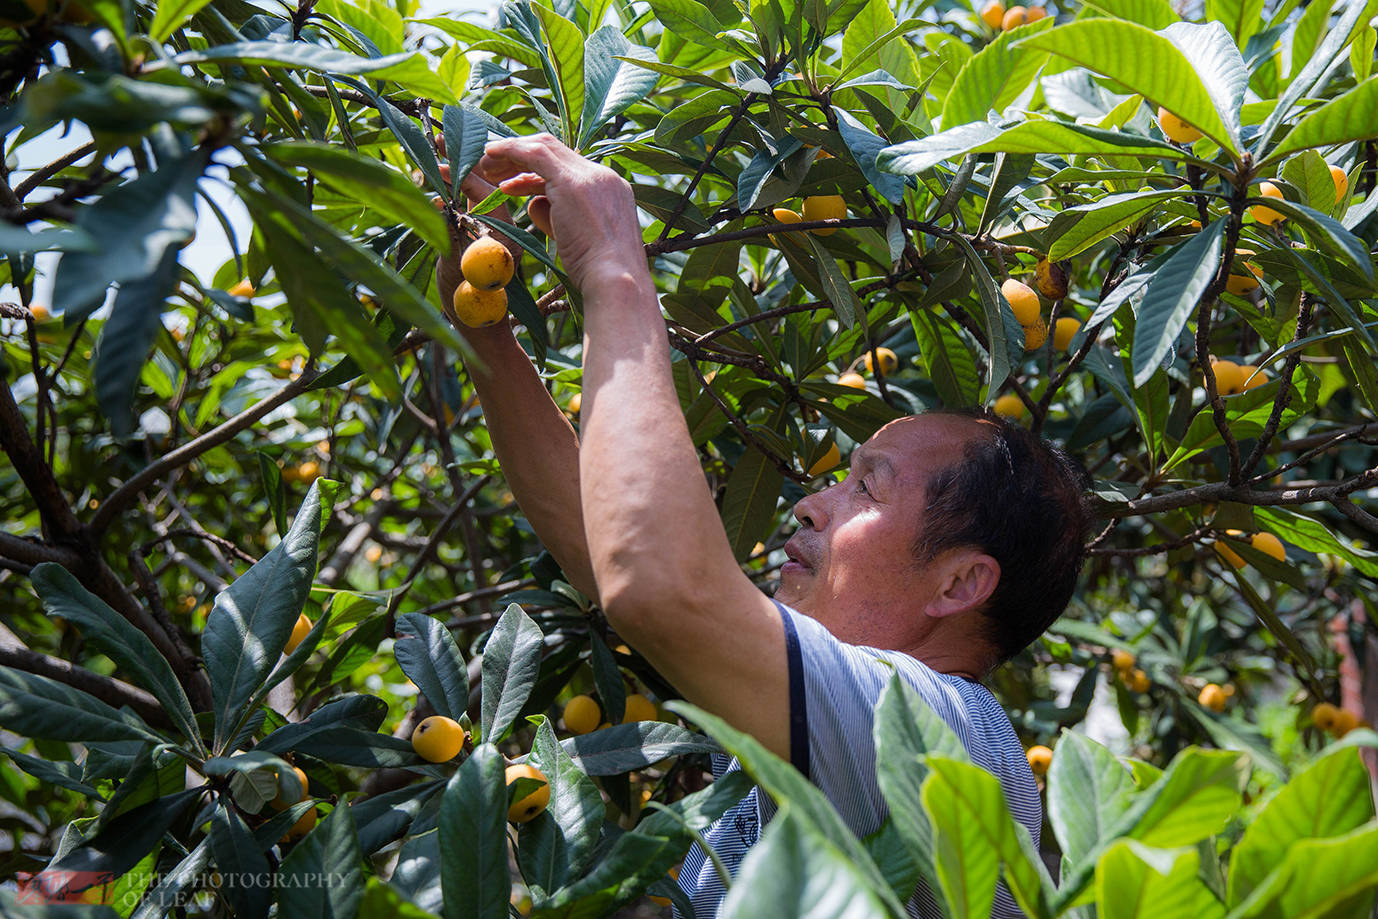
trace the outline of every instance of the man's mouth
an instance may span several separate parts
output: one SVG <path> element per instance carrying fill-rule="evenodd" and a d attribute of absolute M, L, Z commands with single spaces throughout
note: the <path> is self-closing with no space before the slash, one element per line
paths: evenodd
<path fill-rule="evenodd" d="M 801 551 L 799 547 L 791 542 L 787 542 L 783 548 L 788 560 L 781 568 L 782 574 L 789 573 L 807 572 L 812 571 L 813 566 Z"/>

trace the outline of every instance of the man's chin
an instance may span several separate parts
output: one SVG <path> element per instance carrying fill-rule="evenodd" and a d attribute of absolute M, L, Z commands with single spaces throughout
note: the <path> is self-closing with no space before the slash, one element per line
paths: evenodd
<path fill-rule="evenodd" d="M 796 570 L 782 572 L 778 587 L 774 594 L 774 599 L 798 611 L 803 612 L 803 607 L 807 605 L 812 573 L 811 569 L 801 567 Z"/>

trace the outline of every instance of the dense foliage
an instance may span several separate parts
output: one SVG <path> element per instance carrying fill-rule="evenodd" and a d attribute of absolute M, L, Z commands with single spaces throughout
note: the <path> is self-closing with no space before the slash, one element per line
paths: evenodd
<path fill-rule="evenodd" d="M 1378 711 L 1378 619 L 1374 604 L 1378 413 L 1378 89 L 1373 2 L 1097 0 L 1022 24 L 953 0 L 508 2 L 490 18 L 420 17 L 415 1 L 0 0 L 4 151 L 0 331 L 0 824 L 9 840 L 0 877 L 44 873 L 0 902 L 68 892 L 130 915 L 503 915 L 600 916 L 646 892 L 678 897 L 665 873 L 744 787 L 703 782 L 706 752 L 726 746 L 782 805 L 726 900 L 728 914 L 893 915 L 920 878 L 952 915 L 984 916 L 998 875 L 1030 915 L 1363 916 L 1378 884 L 1378 824 L 1359 752 L 1378 738 L 1356 725 Z M 890 418 L 928 408 L 990 404 L 1070 448 L 1093 474 L 1098 525 L 1082 590 L 1052 631 L 993 678 L 1024 740 L 1053 747 L 1041 857 L 949 733 L 897 686 L 881 706 L 875 740 L 892 820 L 859 842 L 798 774 L 707 714 L 682 708 L 620 723 L 639 695 L 669 703 L 674 693 L 561 577 L 507 492 L 432 276 L 452 233 L 513 237 L 528 254 L 506 293 L 523 342 L 576 425 L 581 343 L 579 292 L 563 288 L 558 254 L 501 193 L 471 207 L 453 193 L 490 136 L 549 131 L 633 182 L 666 318 L 683 406 L 735 551 L 752 576 L 768 584 L 795 500 L 838 473 L 850 449 Z M 511 828 L 503 760 L 526 757 L 550 778 L 550 808 Z M 464 724 L 473 740 L 451 763 L 425 763 L 408 738 L 433 713 Z M 227 238 L 225 262 L 207 279 L 187 268 L 184 248 L 198 232 Z M 558 716 L 573 694 L 594 694 L 609 725 L 572 737 Z M 1116 752 L 1065 730 L 1109 715 Z"/>

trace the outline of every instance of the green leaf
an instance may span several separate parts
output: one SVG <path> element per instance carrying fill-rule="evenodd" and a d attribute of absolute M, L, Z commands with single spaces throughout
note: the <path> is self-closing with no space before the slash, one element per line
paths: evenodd
<path fill-rule="evenodd" d="M 648 95 L 655 87 L 659 77 L 654 71 L 634 65 L 633 61 L 651 61 L 655 59 L 654 51 L 632 44 L 615 26 L 604 26 L 589 36 L 584 46 L 584 99 L 577 147 L 582 150 L 602 127 Z"/>
<path fill-rule="evenodd" d="M 379 53 L 386 54 L 400 53 L 404 48 L 405 28 L 401 16 L 393 6 L 383 0 L 317 0 L 315 12 L 332 18 L 365 36 Z"/>
<path fill-rule="evenodd" d="M 1370 284 L 1375 280 L 1372 259 L 1364 242 L 1347 229 L 1340 222 L 1317 210 L 1285 199 L 1260 198 L 1251 200 L 1266 201 L 1268 205 L 1292 220 L 1311 238 L 1315 245 L 1359 272 Z"/>
<path fill-rule="evenodd" d="M 988 362 L 985 400 L 993 400 L 997 391 L 1009 375 L 1011 366 L 1010 353 L 1022 354 L 1024 335 L 1003 292 L 996 286 L 987 269 L 965 236 L 958 235 L 953 237 L 965 256 L 970 272 L 974 279 L 983 311 L 988 347 Z"/>
<path fill-rule="evenodd" d="M 898 204 L 903 197 L 905 182 L 892 174 L 880 171 L 876 166 L 878 153 L 888 145 L 888 141 L 873 132 L 843 108 L 834 105 L 833 111 L 837 119 L 839 132 L 866 179 L 891 204 Z"/>
<path fill-rule="evenodd" d="M 543 891 L 553 891 L 583 873 L 593 856 L 607 811 L 598 787 L 567 754 L 556 737 L 549 721 L 541 719 L 527 762 L 539 769 L 549 780 L 550 798 L 546 811 L 520 827 L 517 851 L 523 877 L 528 884 L 540 887 Z"/>
<path fill-rule="evenodd" d="M 443 109 L 442 122 L 447 156 L 451 170 L 453 197 L 459 200 L 461 183 L 482 156 L 488 135 L 488 127 L 476 110 L 468 105 L 448 105 Z"/>
<path fill-rule="evenodd" d="M 1283 507 L 1261 507 L 1255 507 L 1255 516 L 1261 526 L 1291 544 L 1310 552 L 1334 554 L 1344 559 L 1365 575 L 1378 578 L 1378 553 L 1359 548 L 1335 535 L 1325 524 L 1298 511 Z"/>
<path fill-rule="evenodd" d="M 1369 79 L 1372 72 L 1375 47 L 1378 43 L 1378 29 L 1370 25 L 1360 29 L 1356 35 L 1350 49 L 1350 64 L 1357 83 L 1362 84 Z"/>
<path fill-rule="evenodd" d="M 1087 204 L 1065 208 L 1049 224 L 1044 238 L 1052 241 L 1047 256 L 1053 260 L 1061 260 L 1077 255 L 1152 211 L 1166 201 L 1184 197 L 1182 192 L 1174 190 L 1158 191 L 1138 191 L 1107 195 Z"/>
<path fill-rule="evenodd" d="M 153 274 L 121 283 L 116 293 L 109 317 L 102 326 L 93 357 L 97 403 L 110 425 L 111 432 L 117 439 L 124 440 L 132 436 L 137 424 L 133 411 L 137 384 L 157 335 L 162 331 L 161 314 L 167 298 L 174 290 L 179 272 L 177 249 L 169 247 Z"/>
<path fill-rule="evenodd" d="M 563 141 L 572 142 L 579 134 L 579 119 L 584 107 L 584 38 L 577 26 L 550 8 L 534 3 L 533 8 L 544 30 L 548 51 L 548 59 L 552 65 L 557 85 L 551 87 L 555 92 L 564 127 Z"/>
<path fill-rule="evenodd" d="M 887 147 L 877 156 L 879 169 L 903 175 L 914 175 L 938 164 L 971 153 L 997 152 L 1038 154 L 1051 153 L 1114 156 L 1141 155 L 1163 159 L 1196 161 L 1191 156 L 1175 146 L 1143 136 L 1107 131 L 1080 125 L 1051 121 L 1023 121 L 1007 127 L 976 122 L 944 131 L 940 133 Z"/>
<path fill-rule="evenodd" d="M 1115 844 L 1103 855 L 1096 868 L 1096 901 L 1101 919 L 1147 919 L 1165 915 L 1199 917 L 1203 919 L 1219 919 L 1225 915 L 1225 908 L 1198 876 L 1201 854 L 1195 849 L 1161 850 L 1149 848 L 1126 839 Z"/>
<path fill-rule="evenodd" d="M 969 762 L 931 755 L 925 759 L 930 772 L 922 787 L 922 802 L 935 827 L 935 861 L 939 880 L 954 916 L 972 918 L 989 916 L 1001 867 L 1010 891 L 1023 911 L 1038 917 L 1052 917 L 1047 895 L 1054 887 L 1038 861 L 1039 856 L 1026 832 L 1021 845 L 1020 833 L 1008 809 L 1000 781 L 994 775 Z"/>
<path fill-rule="evenodd" d="M 1156 30 L 1160 30 L 1174 23 L 1181 21 L 1181 17 L 1175 12 L 1168 0 L 1088 0 L 1086 5 L 1092 9 L 1121 20 L 1126 20 Z"/>
<path fill-rule="evenodd" d="M 891 915 L 872 887 L 870 879 L 790 805 L 786 803 L 770 823 L 756 844 L 749 849 L 718 912 L 725 919 L 752 919 L 763 916 L 788 916 L 800 919 L 869 919 Z"/>
<path fill-rule="evenodd" d="M 1250 896 L 1270 874 L 1282 865 L 1291 846 L 1302 840 L 1332 838 L 1349 833 L 1374 818 L 1374 809 L 1369 788 L 1369 776 L 1355 748 L 1342 748 L 1328 753 L 1298 773 L 1263 806 L 1231 852 L 1227 903 L 1234 907 Z"/>
<path fill-rule="evenodd" d="M 44 563 L 33 567 L 31 580 L 49 616 L 60 616 L 79 628 L 84 639 L 107 656 L 140 686 L 152 693 L 184 736 L 199 747 L 200 737 L 190 703 L 171 666 L 144 633 L 80 584 L 70 572 L 56 563 Z"/>
<path fill-rule="evenodd" d="M 418 688 L 438 714 L 457 720 L 466 712 L 468 704 L 468 674 L 460 649 L 446 626 L 436 618 L 418 613 L 407 613 L 399 616 L 395 630 L 394 652 L 399 666 Z"/>
<path fill-rule="evenodd" d="M 413 19 L 413 23 L 438 29 L 456 39 L 468 50 L 478 52 L 492 52 L 532 68 L 541 67 L 541 57 L 537 50 L 502 33 L 472 22 L 449 16 L 444 17 Z"/>
<path fill-rule="evenodd" d="M 856 296 L 849 281 L 836 260 L 823 244 L 811 234 L 806 238 L 818 268 L 820 282 L 827 297 L 844 327 L 850 329 L 860 320 L 864 318 L 864 311 Z"/>
<path fill-rule="evenodd" d="M 1284 862 L 1250 898 L 1230 913 L 1230 918 L 1263 917 L 1270 919 L 1317 919 L 1367 916 L 1373 907 L 1374 889 L 1378 887 L 1378 823 L 1369 823 L 1346 835 L 1332 838 L 1303 840 L 1294 844 L 1287 854 Z"/>
<path fill-rule="evenodd" d="M 303 721 L 286 724 L 274 731 L 255 745 L 255 750 L 282 753 L 294 750 L 296 742 L 330 728 L 351 727 L 366 731 L 376 731 L 387 716 L 387 704 L 377 696 L 350 694 L 326 703 L 312 712 Z"/>
<path fill-rule="evenodd" d="M 237 915 L 246 916 L 267 915 L 272 900 L 271 871 L 268 861 L 242 818 L 223 801 L 212 812 L 208 837 L 218 870 L 232 879 L 231 883 L 222 885 L 221 893 Z"/>
<path fill-rule="evenodd" d="M 427 807 L 434 795 L 442 791 L 446 784 L 442 781 L 432 781 L 419 785 L 413 784 L 359 800 L 350 805 L 357 825 L 360 850 L 364 856 L 371 856 L 389 843 L 404 835 L 423 812 L 434 813 L 434 808 Z"/>
<path fill-rule="evenodd" d="M 1328 165 L 1322 156 L 1314 150 L 1306 150 L 1299 155 L 1288 159 L 1281 170 L 1283 180 L 1301 192 L 1306 205 L 1321 212 L 1328 213 L 1333 210 L 1336 202 L 1336 186 Z"/>
<path fill-rule="evenodd" d="M 687 703 L 678 701 L 666 703 L 667 708 L 700 726 L 741 762 L 742 767 L 778 803 L 788 802 L 798 818 L 817 830 L 855 866 L 886 908 L 896 915 L 904 914 L 903 908 L 890 890 L 884 877 L 866 853 L 861 844 L 820 789 L 813 785 L 789 763 L 771 753 L 754 738 L 729 726 L 725 721 Z"/>
<path fill-rule="evenodd" d="M 159 0 L 152 24 L 149 27 L 149 38 L 156 44 L 161 44 L 197 12 L 211 0 Z"/>
<path fill-rule="evenodd" d="M 942 321 L 929 310 L 911 310 L 910 316 L 925 368 L 925 374 L 933 383 L 944 406 L 954 408 L 975 404 L 979 398 L 980 378 L 973 358 L 965 343 L 953 330 L 950 324 Z M 952 267 L 965 274 L 965 265 L 955 261 Z"/>
<path fill-rule="evenodd" d="M 352 809 L 341 801 L 320 823 L 295 845 L 281 863 L 276 896 L 280 916 L 348 917 L 356 915 L 363 896 L 364 874 L 362 854 L 359 848 Z M 330 883 L 321 883 L 327 877 Z"/>
<path fill-rule="evenodd" d="M 163 743 L 164 739 L 147 727 L 137 716 L 114 708 L 86 693 L 46 677 L 0 666 L 0 727 L 24 737 L 78 742 L 140 740 Z"/>
<path fill-rule="evenodd" d="M 772 525 L 784 480 L 783 474 L 774 462 L 754 446 L 748 446 L 739 458 L 728 479 L 722 505 L 723 525 L 732 547 L 734 557 L 741 561 L 748 557 L 755 543 L 765 538 Z"/>
<path fill-rule="evenodd" d="M 1047 59 L 1047 55 L 1025 47 L 1023 40 L 1053 26 L 1052 16 L 1027 26 L 1002 33 L 970 58 L 956 75 L 942 110 L 942 124 L 946 129 L 970 122 L 985 121 L 990 110 L 1000 114 L 1019 97 L 1035 79 Z"/>
<path fill-rule="evenodd" d="M 210 839 L 205 839 L 170 870 L 162 872 L 157 881 L 148 891 L 129 919 L 160 919 L 186 903 L 185 890 L 200 878 L 211 857 Z"/>
<path fill-rule="evenodd" d="M 1205 0 L 1205 20 L 1210 21 L 1219 21 L 1225 25 L 1238 47 L 1242 48 L 1246 46 L 1250 37 L 1258 31 L 1263 22 L 1262 14 L 1265 0 Z"/>
<path fill-rule="evenodd" d="M 878 700 L 872 729 L 876 752 L 878 785 L 890 810 L 895 829 L 909 850 L 926 885 L 935 897 L 942 897 L 944 889 L 939 880 L 934 829 L 927 810 L 921 804 L 922 786 L 929 773 L 926 757 L 931 754 L 955 759 L 965 757 L 965 750 L 956 734 L 916 692 L 896 674 L 891 679 Z"/>
<path fill-rule="evenodd" d="M 338 74 L 355 74 L 372 73 L 401 63 L 411 56 L 412 52 L 369 58 L 304 41 L 285 42 L 269 41 L 249 41 L 190 50 L 175 55 L 167 61 L 168 66 L 175 67 L 204 63 L 235 64 L 242 66 L 284 66 Z"/>
<path fill-rule="evenodd" d="M 84 318 L 101 305 L 110 284 L 136 281 L 158 273 L 169 250 L 175 252 L 192 237 L 196 223 L 195 188 L 206 160 L 202 154 L 195 154 L 172 161 L 114 188 L 89 207 L 81 208 L 74 222 L 75 229 L 85 232 L 97 245 L 94 251 L 67 251 L 59 261 L 52 295 L 54 312 L 63 314 L 68 323 Z"/>
<path fill-rule="evenodd" d="M 217 596 L 202 633 L 201 650 L 211 685 L 215 717 L 214 752 L 222 752 L 244 719 L 247 703 L 264 682 L 283 650 L 306 601 L 315 572 L 322 513 L 319 483 L 313 483 L 290 529 L 279 544 Z"/>
<path fill-rule="evenodd" d="M 430 245 L 444 252 L 449 248 L 449 235 L 443 218 L 424 193 L 413 184 L 408 177 L 376 160 L 340 146 L 297 141 L 266 145 L 263 150 L 276 162 L 309 169 L 316 178 L 362 204 L 379 211 L 398 224 L 408 226 Z"/>
<path fill-rule="evenodd" d="M 417 123 L 380 96 L 369 91 L 365 83 L 358 81 L 350 82 L 372 97 L 383 121 L 396 137 L 413 165 L 421 170 L 436 194 L 443 197 L 446 192 L 435 151 L 430 141 Z"/>
<path fill-rule="evenodd" d="M 305 240 L 317 249 L 317 258 L 322 260 L 341 278 L 348 278 L 370 289 L 384 308 L 399 318 L 421 329 L 439 342 L 463 355 L 470 350 L 436 308 L 425 301 L 415 287 L 399 276 L 394 269 L 371 250 L 352 240 L 342 238 L 335 229 L 308 209 L 287 198 L 271 196 L 244 182 L 239 182 L 236 187 L 258 223 L 282 219 L 289 222 Z"/>
<path fill-rule="evenodd" d="M 491 633 L 483 652 L 481 690 L 482 707 L 481 724 L 482 738 L 486 743 L 496 742 L 505 736 L 527 701 L 539 673 L 544 637 L 541 628 L 514 602 L 508 606 Z"/>
<path fill-rule="evenodd" d="M 722 27 L 709 8 L 694 0 L 651 0 L 650 5 L 656 19 L 667 31 L 672 32 L 681 38 L 709 48 L 720 48 L 723 44 L 717 36 Z"/>
<path fill-rule="evenodd" d="M 668 871 L 682 860 L 689 847 L 689 840 L 679 836 L 672 838 L 649 835 L 634 829 L 619 836 L 609 852 L 584 876 L 562 889 L 550 900 L 539 905 L 532 915 L 532 919 L 593 919 L 614 914 L 617 907 L 639 896 L 652 884 L 665 879 Z"/>
<path fill-rule="evenodd" d="M 61 760 L 50 760 L 29 755 L 11 748 L 0 746 L 0 753 L 9 757 L 18 768 L 46 784 L 64 788 L 98 800 L 105 798 L 100 791 L 80 780 L 84 771 L 82 766 L 74 762 Z"/>
<path fill-rule="evenodd" d="M 1195 126 L 1215 143 L 1237 157 L 1239 149 L 1240 109 L 1248 77 L 1241 56 L 1221 24 L 1175 23 L 1159 33 L 1132 23 L 1107 19 L 1086 19 L 1064 25 L 1023 42 L 1027 47 L 1050 52 L 1113 79 Z"/>
<path fill-rule="evenodd" d="M 1154 375 L 1177 344 L 1178 337 L 1219 268 L 1225 220 L 1216 220 L 1176 248 L 1149 282 L 1137 311 L 1132 352 L 1133 385 L 1140 388 Z"/>
<path fill-rule="evenodd" d="M 507 824 L 506 819 L 508 806 L 503 757 L 493 745 L 480 744 L 449 780 L 440 805 L 439 828 L 442 885 L 444 890 L 444 916 L 448 919 L 506 919 L 511 888 L 508 860 Z"/>
<path fill-rule="evenodd" d="M 50 864 L 47 870 L 123 874 L 136 864 L 159 843 L 172 824 L 184 816 L 201 797 L 201 789 L 191 789 L 156 799 L 133 808 L 108 821 L 95 835 Z"/>
<path fill-rule="evenodd" d="M 1132 802 L 1136 789 L 1129 771 L 1109 750 L 1082 734 L 1066 730 L 1060 737 L 1047 778 L 1047 799 L 1049 820 L 1066 859 L 1070 862 L 1077 862 L 1085 858 L 1110 838 L 1110 834 Z"/>
<path fill-rule="evenodd" d="M 718 745 L 707 738 L 677 725 L 660 722 L 649 721 L 620 724 L 563 740 L 562 745 L 573 761 L 585 773 L 592 776 L 618 775 L 643 768 L 671 756 L 720 751 Z"/>

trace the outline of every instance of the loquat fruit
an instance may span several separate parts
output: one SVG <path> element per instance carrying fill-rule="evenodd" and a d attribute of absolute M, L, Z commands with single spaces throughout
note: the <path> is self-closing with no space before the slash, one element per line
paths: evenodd
<path fill-rule="evenodd" d="M 845 201 L 841 195 L 820 195 L 807 197 L 803 201 L 801 218 L 805 221 L 812 221 L 836 219 L 844 219 L 847 215 L 847 209 Z M 833 234 L 837 228 L 833 227 L 827 227 L 811 230 L 815 235 L 824 236 Z"/>
<path fill-rule="evenodd" d="M 1343 201 L 1348 189 L 1349 183 L 1347 174 L 1343 168 L 1337 165 L 1330 165 L 1329 168 L 1336 190 L 1336 199 L 1335 203 L 1338 204 Z"/>
<path fill-rule="evenodd" d="M 1112 651 L 1111 662 L 1115 670 L 1124 673 L 1131 671 L 1135 668 L 1136 662 L 1136 658 L 1133 653 L 1122 649 L 1116 649 Z"/>
<path fill-rule="evenodd" d="M 1241 392 L 1264 385 L 1269 381 L 1270 377 L 1266 370 L 1255 366 L 1246 364 L 1239 367 L 1244 379 L 1241 388 Z"/>
<path fill-rule="evenodd" d="M 1068 273 L 1063 263 L 1055 263 L 1046 258 L 1040 258 L 1035 267 L 1035 282 L 1039 293 L 1044 297 L 1050 300 L 1058 300 L 1068 296 L 1069 278 Z"/>
<path fill-rule="evenodd" d="M 506 316 L 508 305 L 507 293 L 504 289 L 484 290 L 476 287 L 465 279 L 455 290 L 452 301 L 454 315 L 464 325 L 471 328 L 478 328 L 493 325 L 499 322 Z"/>
<path fill-rule="evenodd" d="M 581 393 L 574 393 L 568 401 L 566 408 L 567 413 L 577 417 L 580 411 L 582 403 Z"/>
<path fill-rule="evenodd" d="M 1214 683 L 1207 683 L 1198 694 L 1198 703 L 1216 713 L 1223 712 L 1226 706 L 1227 698 L 1222 688 Z"/>
<path fill-rule="evenodd" d="M 532 779 L 541 782 L 541 786 L 511 804 L 508 811 L 508 821 L 516 823 L 525 823 L 535 818 L 547 808 L 550 797 L 550 789 L 548 777 L 533 765 L 523 763 L 508 766 L 505 772 L 506 785 L 510 788 L 520 779 Z"/>
<path fill-rule="evenodd" d="M 1000 27 L 1002 31 L 1009 31 L 1023 25 L 1027 22 L 1027 9 L 1021 5 L 1016 5 L 1009 8 L 1002 19 Z"/>
<path fill-rule="evenodd" d="M 1055 324 L 1053 334 L 1054 348 L 1060 351 L 1066 351 L 1081 328 L 1081 322 L 1075 318 L 1069 317 L 1060 317 Z"/>
<path fill-rule="evenodd" d="M 1337 738 L 1342 738 L 1359 725 L 1359 719 L 1355 713 L 1347 709 L 1341 708 L 1337 713 L 1334 725 L 1332 729 L 1332 734 Z"/>
<path fill-rule="evenodd" d="M 1051 764 L 1053 756 L 1053 751 L 1045 745 L 1034 745 L 1027 750 L 1026 754 L 1029 765 L 1034 774 L 1039 776 L 1046 775 Z"/>
<path fill-rule="evenodd" d="M 659 716 L 657 707 L 651 700 L 638 693 L 627 695 L 622 723 L 626 723 L 657 720 Z"/>
<path fill-rule="evenodd" d="M 1285 215 L 1278 211 L 1264 205 L 1255 205 L 1250 208 L 1250 215 L 1259 222 L 1271 226 L 1285 220 Z M 1265 181 L 1261 183 L 1259 191 L 1260 196 L 1264 197 L 1281 199 L 1284 197 L 1282 191 L 1273 183 Z"/>
<path fill-rule="evenodd" d="M 1198 129 L 1160 105 L 1158 111 L 1157 118 L 1160 128 L 1165 136 L 1175 143 L 1188 144 L 1200 139 L 1203 135 Z"/>
<path fill-rule="evenodd" d="M 1215 377 L 1217 392 L 1223 396 L 1233 395 L 1243 391 L 1244 375 L 1239 365 L 1231 361 L 1225 360 L 1211 361 L 1211 368 Z"/>
<path fill-rule="evenodd" d="M 1010 277 L 1002 283 L 1001 292 L 1009 303 L 1012 310 L 1020 325 L 1027 327 L 1033 325 L 1041 319 L 1041 309 L 1038 297 L 1034 290 L 1027 285 Z"/>
<path fill-rule="evenodd" d="M 413 748 L 418 755 L 432 763 L 446 762 L 454 758 L 463 748 L 465 732 L 462 726 L 456 721 L 446 716 L 434 715 L 425 719 L 414 729 L 411 739 Z"/>
<path fill-rule="evenodd" d="M 1040 20 L 1048 15 L 1046 8 L 1042 6 L 1028 6 L 1026 14 L 1026 22 L 1031 23 Z"/>
<path fill-rule="evenodd" d="M 1340 709 L 1329 702 L 1320 702 L 1311 709 L 1311 719 L 1317 728 L 1328 733 L 1333 732 L 1338 720 Z"/>
<path fill-rule="evenodd" d="M 874 351 L 874 356 L 878 359 L 882 375 L 889 376 L 896 371 L 898 364 L 897 355 L 891 349 L 884 347 L 877 347 Z M 867 373 L 874 374 L 875 370 L 873 362 L 873 352 L 868 349 L 865 353 L 863 360 L 863 365 Z"/>
<path fill-rule="evenodd" d="M 503 288 L 511 281 L 515 270 L 515 260 L 508 247 L 492 236 L 482 236 L 466 247 L 461 258 L 460 269 L 466 281 L 478 290 L 493 291 Z"/>
<path fill-rule="evenodd" d="M 298 819 L 282 838 L 281 842 L 291 842 L 298 841 L 309 833 L 317 823 L 318 817 L 317 807 L 313 806 Z"/>
<path fill-rule="evenodd" d="M 806 470 L 806 474 L 810 477 L 821 475 L 837 467 L 841 461 L 840 450 L 835 442 L 829 446 L 827 451 Z"/>
<path fill-rule="evenodd" d="M 992 405 L 992 411 L 996 414 L 1006 418 L 1017 419 L 1022 418 L 1026 411 L 1024 403 L 1013 393 L 1007 393 L 998 397 Z"/>
<path fill-rule="evenodd" d="M 866 389 L 866 382 L 864 377 L 857 373 L 849 371 L 839 376 L 836 382 L 839 385 L 862 390 Z"/>
<path fill-rule="evenodd" d="M 1243 558 L 1229 546 L 1222 541 L 1217 541 L 1214 546 L 1217 553 L 1235 569 L 1242 569 L 1246 564 Z M 1241 530 L 1226 530 L 1227 535 L 1234 537 L 1242 538 L 1244 534 Z"/>
<path fill-rule="evenodd" d="M 35 323 L 42 323 L 52 318 L 52 314 L 48 307 L 41 303 L 30 304 L 29 311 Z"/>
<path fill-rule="evenodd" d="M 1140 669 L 1135 669 L 1125 675 L 1125 681 L 1128 688 L 1137 693 L 1145 693 L 1151 688 L 1151 681 L 1146 672 Z"/>
<path fill-rule="evenodd" d="M 275 810 L 282 810 L 306 799 L 308 795 L 308 780 L 306 774 L 298 767 L 293 766 L 292 771 L 296 774 L 300 787 L 300 794 L 294 798 L 287 791 L 286 784 L 280 780 L 278 794 L 270 803 Z"/>
<path fill-rule="evenodd" d="M 291 654 L 305 638 L 313 626 L 312 620 L 304 614 L 299 614 L 284 649 L 284 653 Z"/>
<path fill-rule="evenodd" d="M 591 697 L 585 694 L 573 696 L 566 704 L 563 710 L 562 716 L 566 729 L 578 736 L 594 731 L 602 720 L 602 711 L 597 702 Z"/>
<path fill-rule="evenodd" d="M 255 286 L 247 279 L 242 279 L 226 291 L 232 296 L 243 298 L 252 298 L 255 293 Z"/>
<path fill-rule="evenodd" d="M 981 19 L 989 26 L 993 29 L 1000 29 L 1007 11 L 1000 0 L 989 0 L 981 10 L 980 15 Z"/>
<path fill-rule="evenodd" d="M 1040 321 L 1023 327 L 1025 335 L 1025 350 L 1033 351 L 1042 347 L 1048 338 L 1048 329 L 1046 324 Z"/>
<path fill-rule="evenodd" d="M 1281 562 L 1286 562 L 1286 550 L 1281 540 L 1272 533 L 1264 532 L 1259 532 L 1252 535 L 1250 539 L 1251 546 Z"/>

